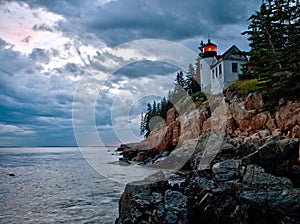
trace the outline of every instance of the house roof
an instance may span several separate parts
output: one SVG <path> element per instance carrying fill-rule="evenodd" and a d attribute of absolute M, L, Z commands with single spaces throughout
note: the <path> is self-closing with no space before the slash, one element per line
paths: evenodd
<path fill-rule="evenodd" d="M 228 56 L 234 54 L 242 52 L 241 51 L 239 48 L 234 45 L 232 45 L 227 51 L 223 53 L 222 58 L 226 59 Z"/>
<path fill-rule="evenodd" d="M 215 56 L 216 61 L 215 62 L 214 64 L 218 63 L 221 60 L 225 60 L 229 58 L 229 56 L 234 55 L 241 55 L 242 51 L 237 47 L 238 46 L 232 45 L 230 48 L 221 55 L 219 55 Z M 245 60 L 247 59 L 245 58 L 247 57 L 243 56 Z"/>

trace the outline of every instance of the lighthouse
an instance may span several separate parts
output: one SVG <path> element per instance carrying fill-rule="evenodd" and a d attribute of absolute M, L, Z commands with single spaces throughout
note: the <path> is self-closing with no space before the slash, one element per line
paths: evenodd
<path fill-rule="evenodd" d="M 206 93 L 217 94 L 222 92 L 229 85 L 233 82 L 238 79 L 238 75 L 242 73 L 241 69 L 243 65 L 247 61 L 246 57 L 242 55 L 240 50 L 234 45 L 230 48 L 222 55 L 218 55 L 217 50 L 217 45 L 213 43 L 208 38 L 208 41 L 205 45 L 202 40 L 199 47 L 200 51 L 200 82 L 201 90 Z"/>
<path fill-rule="evenodd" d="M 202 41 L 202 46 L 201 46 L 203 53 L 202 57 L 204 58 L 213 57 L 217 56 L 217 45 L 216 45 L 209 40 L 211 39 L 208 39 L 208 43 L 207 44 L 203 44 L 203 43 Z"/>

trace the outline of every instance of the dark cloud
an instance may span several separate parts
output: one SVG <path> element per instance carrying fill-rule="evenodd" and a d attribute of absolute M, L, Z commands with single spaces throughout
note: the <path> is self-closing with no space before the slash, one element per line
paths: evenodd
<path fill-rule="evenodd" d="M 84 0 L 86 1 L 78 0 L 18 0 L 18 2 L 23 2 L 28 4 L 32 7 L 43 7 L 52 12 L 63 15 L 72 17 L 76 16 L 80 16 L 81 12 L 85 10 L 88 6 L 94 4 L 92 3 L 96 1 L 90 0 Z M 3 0 L 0 2 L 8 2 L 12 0 L 10 0 Z"/>
<path fill-rule="evenodd" d="M 222 0 L 215 0 L 211 1 L 205 0 L 190 0 L 184 1 L 162 0 L 123 0 L 111 1 L 103 5 L 91 0 L 84 1 L 78 0 L 66 1 L 68 0 L 27 0 L 26 2 L 34 7 L 43 7 L 50 11 L 64 16 L 67 19 L 59 24 L 59 28 L 68 35 L 79 35 L 85 40 L 89 34 L 96 35 L 111 47 L 125 42 L 142 38 L 154 38 L 165 39 L 175 41 L 180 41 L 191 38 L 205 38 L 209 33 L 216 39 L 222 39 L 231 32 L 220 32 L 221 27 L 225 25 L 239 25 L 247 29 L 247 19 L 259 6 L 260 0 L 243 1 L 229 0 L 225 2 Z M 240 37 L 240 31 L 234 35 Z"/>
<path fill-rule="evenodd" d="M 95 33 L 108 44 L 114 46 L 132 40 L 142 38 L 157 38 L 178 41 L 190 38 L 198 38 L 201 36 L 207 36 L 208 33 L 216 33 L 221 26 L 226 25 L 244 25 L 246 30 L 247 19 L 252 11 L 257 7 L 259 1 L 257 0 L 251 2 L 247 1 L 236 1 L 232 0 L 226 1 L 226 5 L 222 0 L 208 1 L 201 0 L 179 1 L 175 2 L 171 0 L 164 1 L 156 0 L 141 1 L 139 0 L 124 0 L 120 1 L 112 1 L 102 7 L 99 7 L 83 15 L 83 19 L 70 18 L 70 21 L 74 20 L 78 22 L 86 32 L 90 32 Z"/>
<path fill-rule="evenodd" d="M 0 128 L 0 138 L 5 139 L 13 145 L 50 145 L 48 144 L 64 145 L 66 141 L 74 145 L 74 138 L 72 128 L 72 107 L 73 95 L 75 88 L 75 84 L 71 82 L 68 83 L 65 76 L 47 76 L 40 71 L 40 67 L 35 64 L 41 62 L 46 63 L 50 60 L 51 54 L 47 51 L 43 49 L 33 49 L 31 54 L 25 55 L 11 49 L 7 43 L 3 39 L 0 43 Z M 60 133 L 66 138 L 52 138 L 56 133 Z"/>
<path fill-rule="evenodd" d="M 139 116 L 141 112 L 146 111 L 147 103 L 152 102 L 155 100 L 161 99 L 163 95 L 167 96 L 167 91 L 173 87 L 173 83 L 176 72 L 180 69 L 166 63 L 149 61 L 142 61 L 133 63 L 126 66 L 114 73 L 105 83 L 106 88 L 99 93 L 99 95 L 96 112 L 98 111 L 96 119 L 98 125 L 112 125 L 112 111 L 115 114 L 123 114 L 123 105 L 114 105 L 115 97 L 121 97 L 125 103 L 126 101 L 126 95 L 122 94 L 130 94 L 129 98 L 136 97 L 134 105 L 128 98 L 131 109 L 130 114 L 132 116 Z M 158 92 L 157 95 L 149 95 L 149 88 L 154 89 L 151 81 L 155 77 L 163 77 L 169 80 L 168 84 L 162 82 L 158 79 L 155 85 L 161 87 L 165 91 Z M 138 97 L 144 93 L 147 97 Z M 121 92 L 114 94 L 117 91 Z M 127 116 L 125 119 L 128 120 Z"/>
<path fill-rule="evenodd" d="M 46 64 L 50 62 L 51 56 L 50 52 L 47 50 L 39 48 L 35 48 L 35 50 L 34 48 L 29 56 L 30 59 L 34 61 L 37 61 L 46 63 Z"/>
<path fill-rule="evenodd" d="M 27 67 L 28 65 L 29 60 L 25 56 L 18 52 L 12 50 L 12 46 L 11 46 L 6 42 L 0 38 L 0 73 L 4 74 L 0 76 L 0 79 L 5 77 L 2 76 L 4 75 L 8 75 L 12 76 L 19 71 Z"/>
<path fill-rule="evenodd" d="M 22 41 L 22 42 L 29 43 L 32 39 L 32 37 L 30 36 L 25 37 Z"/>
<path fill-rule="evenodd" d="M 69 73 L 74 75 L 75 76 L 80 76 L 84 74 L 84 72 L 81 66 L 78 65 L 74 63 L 68 63 L 64 66 L 64 70 Z"/>
<path fill-rule="evenodd" d="M 129 78 L 144 77 L 146 77 L 152 75 L 160 75 L 164 76 L 169 74 L 173 74 L 174 77 L 177 70 L 178 72 L 179 68 L 169 64 L 157 61 L 141 61 L 139 62 L 133 63 L 126 66 L 122 68 L 115 73 L 113 77 L 116 78 L 120 76 L 125 76 Z"/>
<path fill-rule="evenodd" d="M 64 16 L 63 20 L 51 27 L 42 22 L 30 25 L 34 31 L 60 32 L 71 40 L 77 40 L 75 47 L 72 41 L 60 49 L 47 48 L 47 51 L 41 47 L 33 49 L 31 53 L 26 55 L 13 50 L 14 46 L 0 38 L 0 125 L 7 127 L 7 131 L 0 134 L 1 140 L 19 145 L 29 144 L 34 145 L 71 145 L 76 143 L 74 137 L 72 127 L 72 104 L 78 78 L 86 74 L 85 66 L 77 64 L 73 61 L 43 72 L 43 65 L 49 65 L 52 59 L 57 58 L 61 55 L 66 58 L 70 56 L 68 52 L 74 48 L 77 49 L 77 54 L 86 65 L 90 62 L 91 58 L 83 59 L 83 53 L 79 50 L 82 44 L 89 44 L 99 47 L 103 42 L 110 47 L 130 41 L 142 38 L 152 38 L 165 39 L 182 43 L 196 51 L 201 39 L 205 40 L 209 34 L 218 46 L 224 46 L 225 50 L 233 44 L 242 44 L 246 47 L 247 41 L 241 37 L 240 33 L 247 28 L 247 19 L 259 6 L 260 0 L 243 1 L 229 0 L 189 0 L 185 1 L 163 0 L 114 0 L 105 4 L 92 0 L 21 0 L 17 2 L 27 3 L 30 8 L 42 8 L 46 10 Z M 158 92 L 167 92 L 170 86 L 153 78 L 151 86 L 148 78 L 154 75 L 166 76 L 172 80 L 178 69 L 171 65 L 165 63 L 146 61 L 140 61 L 126 66 L 114 73 L 106 82 L 98 97 L 95 110 L 95 118 L 98 129 L 103 135 L 108 144 L 118 141 L 112 126 L 112 107 L 121 112 L 123 108 L 122 102 L 118 105 L 113 105 L 115 94 L 120 90 L 129 96 L 134 95 L 138 91 L 156 87 Z M 131 116 L 135 116 L 145 109 L 145 105 L 158 97 L 150 96 L 139 99 L 132 105 Z M 100 61 L 94 66 L 96 70 L 106 72 L 104 63 L 109 62 L 109 61 Z M 30 45 L 32 41 L 30 35 L 22 41 Z M 22 134 L 13 136 L 13 132 L 9 132 L 9 128 L 17 131 Z M 11 1 L 0 0 L 0 4 Z M 119 60 L 124 60 L 120 56 Z M 126 86 L 126 82 L 131 84 Z"/>
<path fill-rule="evenodd" d="M 53 29 L 49 26 L 45 24 L 38 24 L 40 25 L 36 24 L 34 25 L 33 25 L 32 29 L 35 31 L 44 31 L 53 32 Z"/>

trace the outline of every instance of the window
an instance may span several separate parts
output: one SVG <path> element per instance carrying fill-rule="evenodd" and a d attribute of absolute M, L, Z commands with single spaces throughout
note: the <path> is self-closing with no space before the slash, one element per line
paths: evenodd
<path fill-rule="evenodd" d="M 237 73 L 238 71 L 238 63 L 232 63 L 232 71 L 233 73 Z"/>
<path fill-rule="evenodd" d="M 212 79 L 214 79 L 214 70 L 212 70 L 212 74 L 210 75 L 212 75 Z"/>
<path fill-rule="evenodd" d="M 202 64 L 200 64 L 200 68 L 202 71 Z"/>
<path fill-rule="evenodd" d="M 220 63 L 219 68 L 219 75 L 223 74 L 222 73 L 222 65 Z"/>
<path fill-rule="evenodd" d="M 217 78 L 218 76 L 218 67 L 216 67 L 215 72 Z"/>

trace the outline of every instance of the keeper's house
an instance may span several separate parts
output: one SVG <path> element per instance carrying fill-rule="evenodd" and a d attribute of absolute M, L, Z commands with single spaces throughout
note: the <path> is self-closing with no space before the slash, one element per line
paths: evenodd
<path fill-rule="evenodd" d="M 242 73 L 242 66 L 247 62 L 247 58 L 243 55 L 242 55 L 240 50 L 234 45 L 227 50 L 224 54 L 220 55 L 217 54 L 217 45 L 213 44 L 209 39 L 207 44 L 203 44 L 201 41 L 201 46 L 198 48 L 201 50 L 200 57 L 200 80 L 201 90 L 206 93 L 217 94 L 222 92 L 226 88 L 233 82 L 238 79 L 238 75 Z"/>

